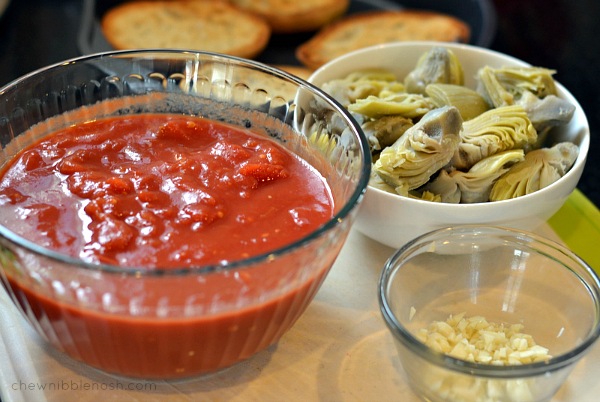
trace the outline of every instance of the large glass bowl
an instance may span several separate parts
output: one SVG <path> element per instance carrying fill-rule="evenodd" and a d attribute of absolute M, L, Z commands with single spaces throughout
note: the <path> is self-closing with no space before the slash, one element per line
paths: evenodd
<path fill-rule="evenodd" d="M 76 123 L 109 116 L 144 113 L 170 113 L 200 116 L 250 129 L 273 139 L 308 162 L 327 179 L 335 201 L 334 216 L 310 235 L 276 250 L 244 260 L 206 266 L 148 270 L 144 267 L 126 268 L 108 265 L 93 265 L 36 245 L 4 227 L 0 227 L 0 275 L 5 289 L 29 323 L 54 347 L 91 366 L 122 375 L 149 378 L 180 378 L 214 371 L 244 360 L 274 343 L 293 325 L 315 295 L 342 247 L 367 184 L 370 168 L 370 156 L 365 138 L 346 111 L 316 88 L 286 73 L 255 62 L 216 54 L 184 51 L 155 50 L 113 52 L 82 57 L 36 71 L 11 83 L 0 90 L 0 163 L 5 164 L 24 147 L 48 133 Z"/>
<path fill-rule="evenodd" d="M 489 401 L 508 402 L 538 402 L 550 400 L 564 382 L 576 363 L 588 352 L 600 334 L 600 278 L 586 263 L 565 247 L 536 235 L 506 228 L 486 226 L 460 226 L 434 231 L 409 242 L 386 261 L 379 283 L 379 298 L 382 314 L 392 334 L 407 379 L 417 395 L 427 402 Z M 449 317 L 464 312 L 469 317 L 480 316 L 491 322 L 509 327 L 514 324 L 524 324 L 523 333 L 531 335 L 537 344 L 549 349 L 550 359 L 521 365 L 497 365 L 460 360 L 435 350 L 418 340 L 416 333 L 420 328 L 428 328 L 432 322 L 445 321 Z"/>

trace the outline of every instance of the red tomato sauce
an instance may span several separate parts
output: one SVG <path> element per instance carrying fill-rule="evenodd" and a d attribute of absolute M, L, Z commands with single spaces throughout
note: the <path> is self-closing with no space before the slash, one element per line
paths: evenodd
<path fill-rule="evenodd" d="M 323 177 L 302 160 L 271 141 L 235 127 L 204 119 L 179 116 L 151 115 L 104 119 L 68 128 L 28 148 L 3 172 L 0 184 L 0 223 L 36 243 L 89 262 L 148 267 L 182 267 L 209 264 L 241 259 L 273 250 L 303 237 L 331 218 L 333 211 L 332 195 Z"/>
<path fill-rule="evenodd" d="M 48 136 L 25 149 L 0 174 L 0 223 L 36 243 L 89 262 L 165 269 L 231 261 L 273 250 L 307 235 L 332 217 L 334 202 L 326 180 L 306 162 L 269 139 L 235 127 L 208 120 L 184 116 L 149 115 L 106 119 L 77 125 Z M 273 343 L 290 328 L 311 301 L 339 252 L 339 246 L 322 249 L 320 241 L 276 259 L 243 270 L 219 272 L 202 276 L 183 275 L 138 277 L 104 273 L 98 278 L 92 270 L 56 266 L 51 268 L 47 285 L 40 285 L 8 268 L 3 283 L 12 298 L 50 343 L 70 356 L 98 368 L 123 375 L 148 378 L 179 378 L 214 371 L 246 359 Z M 215 302 L 234 306 L 211 314 Z M 235 307 L 240 293 L 252 302 Z M 167 300 L 170 311 L 161 315 L 159 306 Z M 186 314 L 185 309 L 190 306 L 208 311 Z M 60 276 L 65 289 L 57 289 L 53 279 Z M 86 286 L 97 287 L 96 294 L 86 295 Z M 111 300 L 121 309 L 112 312 Z M 83 303 L 79 292 L 89 299 Z"/>
<path fill-rule="evenodd" d="M 195 376 L 220 370 L 247 359 L 278 341 L 284 333 L 290 329 L 305 310 L 319 289 L 339 250 L 331 250 L 328 256 L 323 256 L 318 270 L 298 287 L 286 292 L 282 295 L 249 307 L 218 314 L 176 318 L 140 317 L 122 314 L 111 314 L 62 303 L 20 285 L 9 277 L 6 285 L 8 292 L 12 294 L 30 322 L 36 326 L 47 341 L 59 350 L 74 359 L 105 371 L 125 376 L 152 379 L 174 379 Z M 177 291 L 185 294 L 192 285 L 188 282 L 180 287 L 164 290 L 171 285 L 161 283 L 163 297 Z"/>

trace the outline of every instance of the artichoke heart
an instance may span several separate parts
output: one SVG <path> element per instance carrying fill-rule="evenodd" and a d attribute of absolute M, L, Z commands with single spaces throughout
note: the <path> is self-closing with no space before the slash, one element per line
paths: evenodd
<path fill-rule="evenodd" d="M 337 142 L 336 137 L 332 136 L 324 132 L 318 133 L 315 131 L 309 136 L 309 141 L 316 145 L 321 152 L 326 155 L 330 153 L 332 149 L 336 148 Z"/>
<path fill-rule="evenodd" d="M 464 122 L 461 134 L 461 142 L 456 153 L 452 159 L 451 165 L 457 169 L 464 170 L 469 168 L 479 161 L 487 157 L 506 150 L 522 148 L 526 145 L 536 143 L 537 133 L 522 106 L 514 105 L 492 109 L 471 120 Z"/>
<path fill-rule="evenodd" d="M 448 163 L 456 151 L 460 138 L 459 134 L 462 124 L 462 119 L 459 112 L 455 107 L 446 106 L 427 113 L 420 121 L 410 128 L 392 145 L 384 149 L 379 155 L 379 159 L 375 162 L 373 169 L 384 181 L 395 188 L 401 187 L 408 191 L 419 187 L 426 183 L 433 174 Z"/>
<path fill-rule="evenodd" d="M 375 96 L 369 96 L 365 99 L 359 99 L 347 107 L 349 111 L 361 114 L 370 118 L 375 119 L 388 115 L 400 115 L 406 118 L 419 118 L 428 112 L 436 108 L 435 104 L 427 98 L 421 95 L 401 93 L 382 98 Z"/>
<path fill-rule="evenodd" d="M 473 118 L 487 111 L 489 107 L 486 101 L 480 94 L 473 90 L 464 86 L 449 84 L 436 83 L 427 85 L 425 90 L 427 94 L 436 106 L 441 107 L 447 105 L 456 107 L 465 121 Z"/>
<path fill-rule="evenodd" d="M 522 149 L 505 151 L 483 159 L 474 165 L 468 172 L 456 171 L 449 173 L 450 178 L 454 180 L 461 191 L 461 203 L 473 203 L 488 202 L 492 187 L 498 178 L 508 171 L 508 166 L 524 160 L 524 153 Z"/>
<path fill-rule="evenodd" d="M 538 132 L 542 131 L 547 128 L 566 124 L 570 122 L 575 111 L 575 105 L 554 95 L 549 95 L 541 99 L 531 92 L 525 90 L 518 102 L 525 110 L 530 120 Z"/>
<path fill-rule="evenodd" d="M 457 184 L 456 180 L 450 176 L 446 170 L 442 169 L 439 173 L 436 178 L 424 185 L 421 190 L 430 192 L 439 196 L 442 203 L 451 203 L 456 204 L 460 203 L 461 197 L 461 191 Z"/>
<path fill-rule="evenodd" d="M 412 120 L 401 116 L 384 116 L 375 120 L 369 120 L 362 124 L 361 126 L 369 142 L 371 151 L 378 151 L 383 149 L 388 146 L 392 145 L 406 130 L 413 126 Z"/>
<path fill-rule="evenodd" d="M 478 82 L 477 87 L 477 91 L 491 106 L 496 108 L 505 106 L 514 105 L 514 96 L 507 91 L 495 74 L 494 69 L 487 66 L 479 69 L 477 76 Z"/>
<path fill-rule="evenodd" d="M 322 89 L 333 97 L 341 104 L 345 107 L 359 99 L 363 99 L 371 95 L 378 96 L 383 90 L 385 94 L 404 92 L 404 85 L 396 79 L 395 75 L 386 70 L 375 69 L 354 72 L 341 79 L 337 79 L 327 82 L 322 85 Z"/>
<path fill-rule="evenodd" d="M 382 88 L 378 95 L 381 98 L 386 98 L 386 97 L 406 92 L 404 84 L 403 84 L 399 82 L 394 82 Z"/>
<path fill-rule="evenodd" d="M 433 83 L 442 83 L 460 85 L 464 85 L 464 74 L 460 62 L 454 53 L 450 50 L 443 47 L 434 47 L 428 52 L 422 55 L 418 61 L 415 68 L 405 77 L 404 82 L 407 92 L 411 93 L 422 94 L 424 95 L 426 86 Z"/>
<path fill-rule="evenodd" d="M 429 191 L 423 191 L 422 193 L 412 192 L 408 194 L 408 198 L 418 199 L 426 201 L 435 202 L 442 202 L 441 196 L 437 194 L 435 194 Z"/>
<path fill-rule="evenodd" d="M 477 91 L 494 107 L 500 107 L 515 104 L 521 97 L 525 91 L 530 92 L 541 98 L 551 95 L 556 95 L 556 88 L 554 80 L 552 76 L 556 71 L 537 67 L 504 67 L 497 69 L 487 66 L 480 69 L 477 74 L 478 82 Z"/>
<path fill-rule="evenodd" d="M 370 187 L 376 188 L 383 191 L 397 195 L 398 195 L 394 187 L 385 182 L 381 177 L 372 170 L 370 176 L 369 183 L 368 183 Z"/>
<path fill-rule="evenodd" d="M 524 91 L 528 91 L 534 94 L 540 98 L 543 98 L 549 95 L 557 95 L 556 87 L 553 76 L 557 71 L 538 67 L 503 67 L 494 71 L 496 76 L 508 92 L 518 99 Z"/>
<path fill-rule="evenodd" d="M 376 173 L 372 171 L 369 183 L 369 186 L 395 195 L 399 195 L 413 199 L 417 199 L 434 202 L 442 202 L 442 199 L 440 195 L 427 191 L 420 192 L 414 191 L 409 192 L 405 186 L 400 186 L 395 188 L 383 181 Z"/>
<path fill-rule="evenodd" d="M 490 201 L 501 201 L 526 195 L 548 186 L 564 176 L 573 165 L 578 155 L 579 149 L 574 143 L 567 142 L 557 144 L 551 148 L 544 148 L 529 152 L 525 156 L 524 160 L 512 166 L 493 186 L 489 197 Z"/>

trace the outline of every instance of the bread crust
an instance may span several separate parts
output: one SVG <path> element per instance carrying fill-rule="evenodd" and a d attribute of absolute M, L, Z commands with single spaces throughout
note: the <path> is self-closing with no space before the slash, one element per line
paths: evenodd
<path fill-rule="evenodd" d="M 226 2 L 217 0 L 183 0 L 155 1 L 141 0 L 124 3 L 108 10 L 102 17 L 101 26 L 104 35 L 110 45 L 117 49 L 158 48 L 172 48 L 209 51 L 247 58 L 254 58 L 267 46 L 271 33 L 269 25 L 262 19 L 248 12 L 239 9 Z"/>
<path fill-rule="evenodd" d="M 324 28 L 308 41 L 300 45 L 296 50 L 296 57 L 301 63 L 310 68 L 316 69 L 327 62 L 348 52 L 365 47 L 389 42 L 418 40 L 423 41 L 438 41 L 468 43 L 470 36 L 470 27 L 464 22 L 454 17 L 436 12 L 416 10 L 403 10 L 401 11 L 376 11 L 354 14 Z"/>
<path fill-rule="evenodd" d="M 229 0 L 239 8 L 252 12 L 265 19 L 271 27 L 274 33 L 293 33 L 311 31 L 316 30 L 331 22 L 345 13 L 349 6 L 350 0 L 298 0 L 294 1 L 284 0 Z"/>

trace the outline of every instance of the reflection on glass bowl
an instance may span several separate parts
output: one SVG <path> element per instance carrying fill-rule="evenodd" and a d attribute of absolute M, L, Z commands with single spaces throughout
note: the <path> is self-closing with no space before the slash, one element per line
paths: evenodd
<path fill-rule="evenodd" d="M 207 266 L 148 270 L 143 267 L 124 268 L 112 265 L 94 265 L 36 245 L 0 225 L 0 277 L 12 300 L 32 326 L 52 345 L 76 359 L 103 370 L 127 376 L 150 378 L 181 378 L 214 371 L 248 358 L 277 341 L 295 322 L 315 295 L 342 247 L 365 189 L 370 169 L 370 157 L 364 136 L 346 112 L 313 87 L 286 73 L 247 60 L 207 53 L 158 50 L 154 51 L 125 51 L 88 56 L 51 66 L 24 77 L 3 88 L 0 95 L 0 136 L 4 163 L 30 142 L 48 133 L 73 124 L 103 117 L 142 113 L 168 113 L 196 115 L 243 127 L 271 138 L 312 165 L 327 180 L 335 201 L 334 214 L 326 223 L 305 237 L 270 252 L 242 260 Z M 303 105 L 293 104 L 298 93 L 302 93 Z M 344 142 L 338 141 L 344 131 Z"/>

